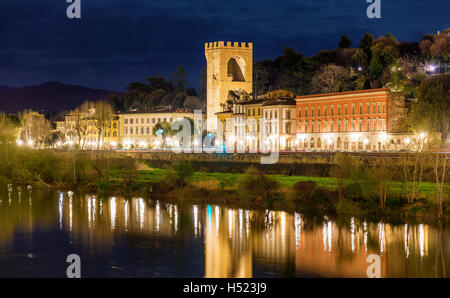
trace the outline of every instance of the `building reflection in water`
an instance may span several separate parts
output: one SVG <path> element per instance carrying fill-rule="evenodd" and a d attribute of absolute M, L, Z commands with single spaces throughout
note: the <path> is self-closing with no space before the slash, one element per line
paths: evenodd
<path fill-rule="evenodd" d="M 366 277 L 367 255 L 380 254 L 382 263 L 382 277 L 427 277 L 446 276 L 445 268 L 449 268 L 450 253 L 449 228 L 441 226 L 409 223 L 394 225 L 385 222 L 373 223 L 353 217 L 335 222 L 328 218 L 310 219 L 300 214 L 280 211 L 235 209 L 216 205 L 180 205 L 137 198 L 128 199 L 117 197 L 102 199 L 92 195 L 76 195 L 71 192 L 44 193 L 24 187 L 18 188 L 9 185 L 0 191 L 0 248 L 13 245 L 14 235 L 19 231 L 30 238 L 36 225 L 42 230 L 55 228 L 62 232 L 68 232 L 70 239 L 82 244 L 84 250 L 102 252 L 111 250 L 115 237 L 123 233 L 168 238 L 190 238 L 202 245 L 204 252 L 204 277 L 252 277 L 257 272 L 277 272 L 281 275 L 292 276 L 304 274 L 343 277 Z M 53 196 L 55 201 L 47 199 Z"/>

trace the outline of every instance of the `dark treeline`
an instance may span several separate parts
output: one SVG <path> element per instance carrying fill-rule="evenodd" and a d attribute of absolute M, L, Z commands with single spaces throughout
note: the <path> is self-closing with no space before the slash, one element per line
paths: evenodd
<path fill-rule="evenodd" d="M 173 75 L 167 79 L 158 74 L 146 78 L 144 82 L 132 82 L 125 88 L 127 93 L 121 94 L 110 94 L 105 100 L 111 103 L 116 111 L 121 111 L 138 110 L 142 111 L 149 110 L 157 106 L 172 106 L 172 108 L 179 108 L 202 109 L 204 105 L 199 98 L 195 88 L 188 88 L 186 84 L 186 74 L 183 66 L 178 66 Z"/>
<path fill-rule="evenodd" d="M 353 42 L 344 34 L 338 44 L 338 48 L 331 50 L 322 50 L 312 57 L 307 57 L 291 48 L 285 48 L 283 55 L 278 57 L 274 60 L 257 61 L 254 65 L 254 90 L 255 96 L 276 89 L 287 89 L 298 95 L 358 90 L 374 88 L 388 87 L 395 91 L 402 91 L 408 96 L 414 96 L 415 89 L 422 80 L 435 73 L 448 72 L 448 64 L 450 60 L 450 28 L 435 35 L 427 34 L 418 42 L 400 42 L 391 33 L 375 38 L 367 32 L 360 41 L 360 47 L 351 47 Z"/>

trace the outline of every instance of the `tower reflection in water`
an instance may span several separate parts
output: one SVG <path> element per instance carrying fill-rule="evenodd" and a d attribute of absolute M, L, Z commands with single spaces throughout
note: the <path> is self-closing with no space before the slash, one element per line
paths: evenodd
<path fill-rule="evenodd" d="M 438 277 L 449 276 L 445 269 L 449 267 L 449 229 L 440 225 L 414 224 L 406 223 L 395 225 L 382 222 L 375 223 L 355 218 L 340 219 L 336 222 L 326 217 L 309 219 L 300 214 L 280 211 L 235 209 L 216 205 L 178 205 L 157 200 L 153 201 L 140 198 L 127 199 L 118 197 L 102 199 L 92 195 L 79 196 L 69 192 L 36 194 L 23 187 L 9 186 L 0 195 L 0 248 L 12 247 L 15 233 L 19 231 L 30 237 L 37 226 L 42 230 L 56 229 L 68 234 L 71 240 L 82 244 L 87 251 L 106 252 L 114 248 L 111 244 L 119 235 L 154 235 L 169 239 L 187 239 L 199 243 L 204 251 L 204 277 L 235 277 L 312 275 L 346 277 L 366 277 L 367 255 L 378 254 L 381 258 L 382 277 Z"/>

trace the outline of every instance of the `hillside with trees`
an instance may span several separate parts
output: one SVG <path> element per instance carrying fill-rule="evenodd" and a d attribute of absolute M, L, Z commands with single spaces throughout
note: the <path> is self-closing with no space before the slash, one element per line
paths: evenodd
<path fill-rule="evenodd" d="M 322 50 L 312 57 L 306 57 L 290 48 L 285 48 L 283 55 L 273 60 L 255 61 L 253 82 L 255 95 L 259 95 L 275 89 L 287 89 L 299 95 L 358 90 L 373 88 L 388 87 L 395 91 L 403 91 L 407 97 L 415 97 L 415 91 L 423 80 L 438 73 L 445 73 L 449 72 L 450 54 L 450 28 L 436 34 L 427 34 L 418 42 L 412 42 L 398 41 L 395 36 L 389 33 L 375 39 L 371 34 L 367 33 L 361 38 L 359 47 L 350 47 L 354 44 L 347 36 L 343 35 L 338 43 L 338 48 L 331 50 Z"/>
<path fill-rule="evenodd" d="M 179 108 L 202 109 L 203 105 L 199 98 L 195 89 L 186 87 L 186 72 L 182 66 L 178 66 L 173 75 L 168 79 L 164 78 L 158 74 L 146 78 L 145 82 L 132 82 L 125 88 L 127 92 L 123 95 L 119 94 L 113 94 L 104 99 L 112 104 L 116 111 L 123 111 L 136 110 L 143 111 L 148 110 L 156 106 L 171 106 L 174 108 Z"/>

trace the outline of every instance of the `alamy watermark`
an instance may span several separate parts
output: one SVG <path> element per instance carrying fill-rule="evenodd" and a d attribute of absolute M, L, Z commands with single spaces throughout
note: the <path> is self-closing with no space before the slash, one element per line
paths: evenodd
<path fill-rule="evenodd" d="M 66 0 L 67 3 L 71 3 L 67 8 L 66 13 L 67 17 L 71 19 L 75 19 L 73 18 L 80 19 L 81 17 L 81 0 Z"/>
<path fill-rule="evenodd" d="M 70 264 L 67 268 L 66 273 L 67 277 L 70 278 L 81 278 L 81 260 L 79 255 L 75 254 L 71 254 L 67 256 L 66 262 Z"/>
<path fill-rule="evenodd" d="M 366 11 L 367 17 L 371 19 L 377 18 L 381 18 L 381 0 L 366 0 L 367 3 L 371 3 L 373 4 L 369 5 Z"/>
<path fill-rule="evenodd" d="M 381 259 L 379 255 L 375 254 L 372 254 L 368 256 L 366 261 L 370 264 L 369 265 L 367 268 L 366 273 L 368 278 L 381 278 Z"/>

